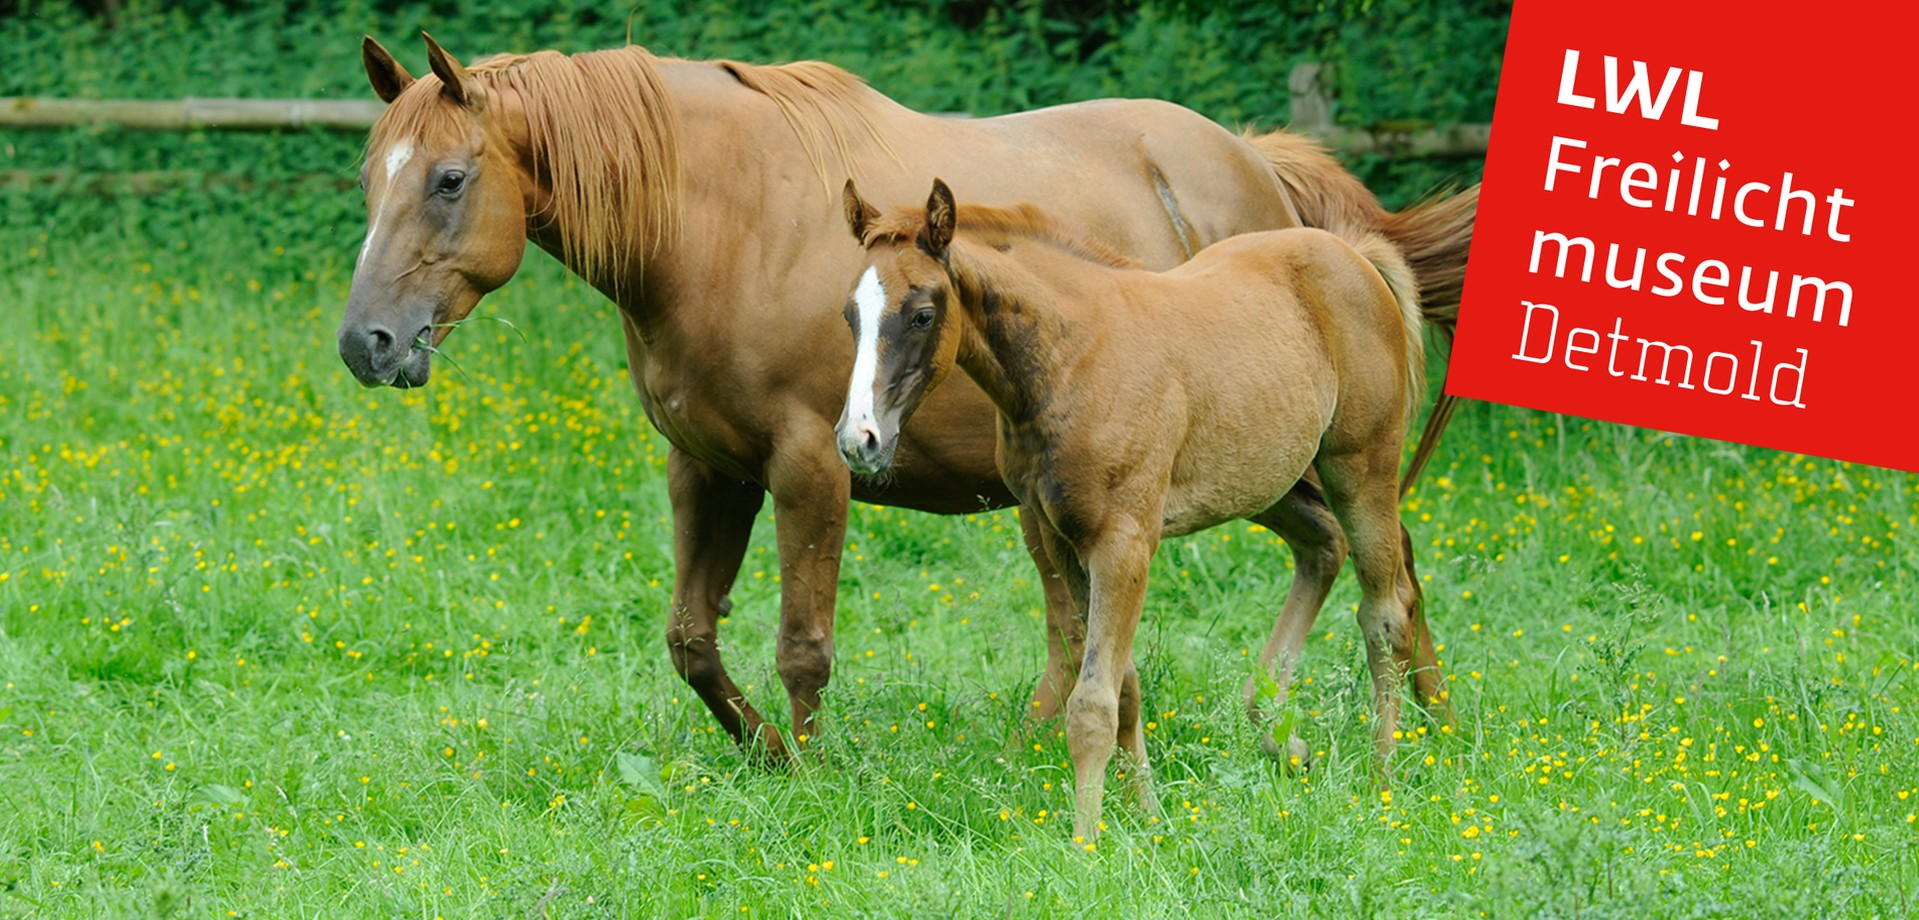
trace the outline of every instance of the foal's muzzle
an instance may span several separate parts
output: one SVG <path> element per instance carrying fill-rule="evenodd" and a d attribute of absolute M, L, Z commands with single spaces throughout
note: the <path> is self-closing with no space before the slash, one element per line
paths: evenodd
<path fill-rule="evenodd" d="M 848 423 L 843 421 L 836 429 L 838 446 L 841 456 L 851 470 L 857 473 L 872 475 L 883 472 L 890 467 L 894 450 L 894 443 L 882 437 L 877 427 L 869 423 Z"/>

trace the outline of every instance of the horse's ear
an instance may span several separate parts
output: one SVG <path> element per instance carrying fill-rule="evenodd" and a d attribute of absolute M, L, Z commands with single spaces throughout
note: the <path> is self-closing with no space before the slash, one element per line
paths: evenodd
<path fill-rule="evenodd" d="M 853 179 L 849 178 L 844 186 L 843 195 L 846 220 L 854 238 L 864 245 L 867 231 L 880 216 L 878 210 L 859 195 Z"/>
<path fill-rule="evenodd" d="M 442 91 L 450 101 L 477 110 L 484 106 L 484 91 L 458 60 L 443 49 L 429 33 L 421 32 L 427 48 L 429 63 L 434 74 L 439 77 L 443 85 Z"/>
<path fill-rule="evenodd" d="M 390 103 L 396 98 L 412 83 L 414 78 L 397 62 L 389 52 L 369 35 L 363 37 L 362 58 L 369 80 L 376 94 L 385 102 Z"/>
<path fill-rule="evenodd" d="M 925 226 L 917 241 L 921 248 L 936 258 L 943 258 L 953 238 L 956 221 L 956 208 L 951 190 L 942 180 L 936 178 L 927 202 Z"/>

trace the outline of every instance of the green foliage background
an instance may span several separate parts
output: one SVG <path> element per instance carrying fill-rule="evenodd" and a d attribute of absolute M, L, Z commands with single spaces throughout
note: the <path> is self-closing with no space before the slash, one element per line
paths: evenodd
<path fill-rule="evenodd" d="M 461 59 L 548 47 L 572 51 L 620 45 L 629 38 L 662 55 L 766 62 L 818 58 L 842 64 L 912 108 L 989 115 L 1101 96 L 1143 96 L 1174 100 L 1229 125 L 1277 126 L 1288 118 L 1287 72 L 1300 60 L 1332 63 L 1337 121 L 1355 125 L 1409 117 L 1441 123 L 1490 121 L 1510 1 L 1435 4 L 1406 0 L 1301 0 L 1160 5 L 1048 0 L 1002 3 L 961 0 L 905 5 L 866 0 L 667 0 L 624 9 L 550 0 L 486 4 L 325 2 L 129 3 L 66 4 L 25 1 L 0 23 L 7 65 L 0 68 L 0 96 L 171 98 L 190 96 L 365 98 L 368 94 L 356 47 L 362 34 L 374 34 L 417 71 L 424 70 L 416 33 L 429 30 Z M 185 170 L 264 178 L 353 174 L 359 138 L 318 132 L 269 136 L 143 135 L 82 131 L 0 135 L 0 169 Z M 1390 203 L 1401 203 L 1437 184 L 1476 180 L 1477 162 L 1403 162 L 1354 164 Z"/>

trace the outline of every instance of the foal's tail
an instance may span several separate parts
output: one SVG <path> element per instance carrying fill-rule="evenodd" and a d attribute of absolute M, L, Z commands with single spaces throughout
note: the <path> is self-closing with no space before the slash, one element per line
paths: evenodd
<path fill-rule="evenodd" d="M 1420 290 L 1415 272 L 1399 247 L 1382 234 L 1374 231 L 1333 231 L 1354 247 L 1357 252 L 1369 262 L 1385 282 L 1399 308 L 1404 344 L 1404 370 L 1406 386 L 1404 412 L 1410 424 L 1424 395 L 1423 369 L 1424 361 L 1423 325 Z"/>
<path fill-rule="evenodd" d="M 1367 230 L 1382 234 L 1404 253 L 1403 261 L 1417 280 L 1420 312 L 1450 345 L 1455 328 L 1480 188 L 1476 184 L 1449 196 L 1433 197 L 1399 212 L 1387 211 L 1361 182 L 1338 163 L 1322 145 L 1305 136 L 1281 130 L 1263 134 L 1245 132 L 1244 139 L 1267 160 L 1306 225 L 1325 229 L 1352 240 L 1355 234 Z M 1442 394 L 1431 412 L 1403 480 L 1402 491 L 1410 489 L 1432 453 L 1457 404 L 1454 396 Z M 1423 357 L 1423 346 L 1417 346 L 1413 355 Z"/>

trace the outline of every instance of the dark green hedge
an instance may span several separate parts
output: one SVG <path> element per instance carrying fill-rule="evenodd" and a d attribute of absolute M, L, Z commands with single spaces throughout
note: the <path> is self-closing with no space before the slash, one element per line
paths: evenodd
<path fill-rule="evenodd" d="M 1351 125 L 1409 117 L 1441 123 L 1490 120 L 1511 0 L 1442 4 L 1403 0 L 1188 0 L 1137 6 L 1101 0 L 944 0 L 901 7 L 872 0 L 655 0 L 627 10 L 576 0 L 521 0 L 484 4 L 451 2 L 372 3 L 361 0 L 234 0 L 176 5 L 127 0 L 62 3 L 0 0 L 0 96 L 137 97 L 225 96 L 362 97 L 368 93 L 356 48 L 363 32 L 377 36 L 417 72 L 425 70 L 417 33 L 425 28 L 463 59 L 545 47 L 583 51 L 635 41 L 662 55 L 776 61 L 819 57 L 845 66 L 904 103 L 922 109 L 990 114 L 1101 96 L 1152 96 L 1180 102 L 1229 125 L 1281 126 L 1288 118 L 1287 74 L 1299 60 L 1335 63 L 1336 119 Z M 318 133 L 253 136 L 76 131 L 0 133 L 0 169 L 95 171 L 185 170 L 276 181 L 319 173 L 349 180 L 356 170 L 359 138 Z M 1392 204 L 1402 203 L 1436 184 L 1476 180 L 1478 161 L 1363 161 L 1351 164 Z"/>

